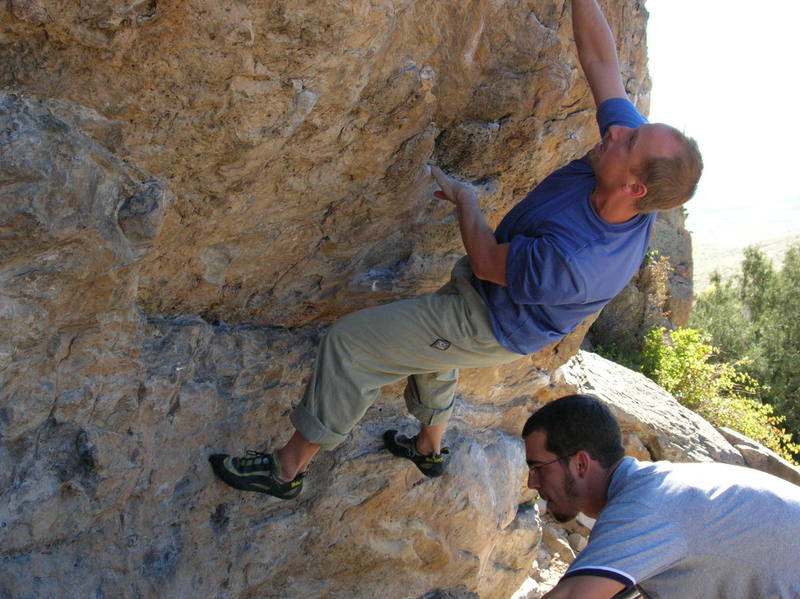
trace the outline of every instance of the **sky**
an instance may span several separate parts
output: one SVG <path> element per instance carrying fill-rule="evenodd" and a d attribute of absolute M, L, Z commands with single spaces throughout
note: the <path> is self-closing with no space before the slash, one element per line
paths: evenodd
<path fill-rule="evenodd" d="M 687 226 L 697 243 L 739 246 L 800 232 L 800 121 L 797 104 L 800 99 L 800 79 L 797 75 L 800 56 L 800 0 L 772 0 L 763 8 L 749 0 L 647 0 L 649 66 L 652 82 L 650 121 L 670 123 L 697 140 L 704 157 L 704 172 L 696 195 L 688 205 Z"/>

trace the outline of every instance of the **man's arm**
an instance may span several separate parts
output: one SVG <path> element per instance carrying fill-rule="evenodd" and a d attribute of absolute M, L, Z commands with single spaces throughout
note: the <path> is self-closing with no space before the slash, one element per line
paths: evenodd
<path fill-rule="evenodd" d="M 542 599 L 611 599 L 625 588 L 623 584 L 614 580 L 600 576 L 581 575 L 562 578 L 559 582 L 551 591 L 544 595 Z"/>
<path fill-rule="evenodd" d="M 610 98 L 627 98 L 622 80 L 614 38 L 607 21 L 596 0 L 572 0 L 572 24 L 579 60 L 597 105 Z"/>
<path fill-rule="evenodd" d="M 493 233 L 481 211 L 476 195 L 473 189 L 448 177 L 437 167 L 431 167 L 431 174 L 442 189 L 433 193 L 436 197 L 449 201 L 456 206 L 461 235 L 469 259 L 472 272 L 480 279 L 506 286 L 506 262 L 509 250 L 509 243 L 498 244 Z"/>

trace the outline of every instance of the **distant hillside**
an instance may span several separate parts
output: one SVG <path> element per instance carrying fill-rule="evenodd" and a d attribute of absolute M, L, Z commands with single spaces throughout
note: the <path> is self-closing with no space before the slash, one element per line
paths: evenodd
<path fill-rule="evenodd" d="M 717 270 L 726 278 L 739 272 L 745 246 L 740 246 L 710 242 L 706 242 L 694 236 L 693 260 L 694 266 L 694 295 L 701 293 L 709 284 L 711 274 Z M 754 244 L 767 254 L 776 266 L 780 265 L 786 249 L 794 243 L 800 243 L 800 232 L 776 237 Z"/>

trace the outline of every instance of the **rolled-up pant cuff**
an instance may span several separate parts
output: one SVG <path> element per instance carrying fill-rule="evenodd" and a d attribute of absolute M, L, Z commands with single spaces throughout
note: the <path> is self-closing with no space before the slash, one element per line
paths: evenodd
<path fill-rule="evenodd" d="M 298 432 L 309 442 L 319 445 L 325 450 L 330 450 L 334 448 L 343 441 L 347 439 L 347 435 L 340 434 L 333 431 L 328 428 L 315 416 L 301 404 L 294 408 L 290 416 L 290 421 Z"/>
<path fill-rule="evenodd" d="M 408 412 L 423 424 L 428 426 L 435 425 L 446 424 L 448 421 L 453 411 L 455 402 L 454 398 L 446 408 L 433 408 L 423 405 L 417 397 L 412 385 L 409 384 L 405 389 L 404 396 Z"/>

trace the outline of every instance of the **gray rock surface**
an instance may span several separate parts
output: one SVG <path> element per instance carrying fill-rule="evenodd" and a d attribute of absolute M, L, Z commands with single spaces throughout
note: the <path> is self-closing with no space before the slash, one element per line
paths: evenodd
<path fill-rule="evenodd" d="M 558 381 L 575 392 L 596 394 L 607 403 L 619 421 L 623 432 L 634 434 L 649 453 L 649 459 L 676 461 L 718 461 L 743 465 L 742 457 L 714 427 L 695 413 L 679 404 L 675 398 L 646 377 L 590 352 L 581 351 L 555 375 Z"/>
<path fill-rule="evenodd" d="M 719 429 L 721 434 L 741 453 L 747 466 L 777 476 L 800 486 L 800 469 L 787 461 L 768 448 L 736 431 L 724 427 Z"/>
<path fill-rule="evenodd" d="M 192 2 L 10 0 L 0 7 L 0 31 L 3 37 L 0 86 L 59 102 L 87 135 L 112 152 L 169 183 L 176 200 L 143 264 L 137 295 L 146 312 L 176 316 L 189 312 L 230 321 L 254 321 L 274 326 L 298 326 L 392 298 L 432 290 L 440 284 L 461 245 L 448 203 L 431 200 L 423 166 L 431 160 L 481 188 L 483 206 L 494 225 L 533 185 L 553 169 L 588 150 L 597 140 L 592 99 L 575 57 L 567 1 L 515 0 L 476 3 L 408 1 L 384 4 L 364 0 Z M 617 36 L 626 89 L 644 112 L 650 103 L 644 39 L 646 12 L 638 0 L 611 0 L 603 3 Z"/>
<path fill-rule="evenodd" d="M 300 394 L 324 326 L 287 328 L 248 324 L 211 323 L 193 314 L 172 318 L 144 315 L 134 303 L 141 265 L 169 202 L 163 184 L 121 161 L 75 127 L 64 108 L 17 94 L 2 97 L 0 127 L 4 134 L 0 166 L 4 173 L 2 303 L 5 329 L 3 370 L 0 532 L 3 562 L 0 589 L 13 597 L 79 596 L 180 597 L 208 587 L 213 596 L 314 597 L 423 595 L 435 589 L 487 597 L 510 595 L 522 581 L 541 533 L 520 489 L 525 469 L 518 424 L 534 397 L 552 393 L 549 374 L 574 353 L 589 323 L 549 350 L 501 368 L 464 372 L 464 395 L 447 439 L 454 452 L 450 475 L 428 481 L 410 464 L 383 452 L 379 436 L 386 427 L 410 424 L 395 387 L 373 408 L 348 442 L 314 463 L 300 501 L 287 503 L 235 493 L 213 478 L 205 458 L 213 451 L 273 447 L 287 438 L 286 415 Z"/>
<path fill-rule="evenodd" d="M 205 458 L 212 452 L 272 448 L 286 439 L 285 417 L 299 396 L 328 321 L 357 308 L 436 289 L 462 250 L 450 206 L 431 199 L 426 164 L 434 161 L 479 187 L 485 212 L 492 224 L 550 170 L 589 149 L 597 141 L 591 100 L 572 51 L 567 3 L 517 0 L 472 4 L 454 2 L 186 2 L 10 0 L 0 7 L 0 503 L 0 597 L 276 597 L 509 597 L 529 572 L 543 532 L 523 485 L 525 468 L 518 431 L 530 410 L 570 389 L 552 376 L 576 351 L 592 319 L 558 344 L 507 366 L 463 373 L 459 406 L 447 439 L 455 454 L 448 476 L 427 480 L 411 465 L 389 457 L 379 446 L 384 427 L 408 424 L 398 387 L 389 388 L 346 443 L 313 463 L 302 498 L 288 503 L 233 492 L 213 478 Z M 643 41 L 646 14 L 639 1 L 604 1 L 618 38 L 627 91 L 646 112 L 649 92 Z"/>
<path fill-rule="evenodd" d="M 47 103 L 16 94 L 0 95 L 0 307 L 2 386 L 2 435 L 7 444 L 23 438 L 32 443 L 33 433 L 51 419 L 68 424 L 85 418 L 90 412 L 99 423 L 136 397 L 139 347 L 141 343 L 141 318 L 134 303 L 142 258 L 152 245 L 170 198 L 164 183 L 145 174 L 119 158 L 57 116 Z"/>

